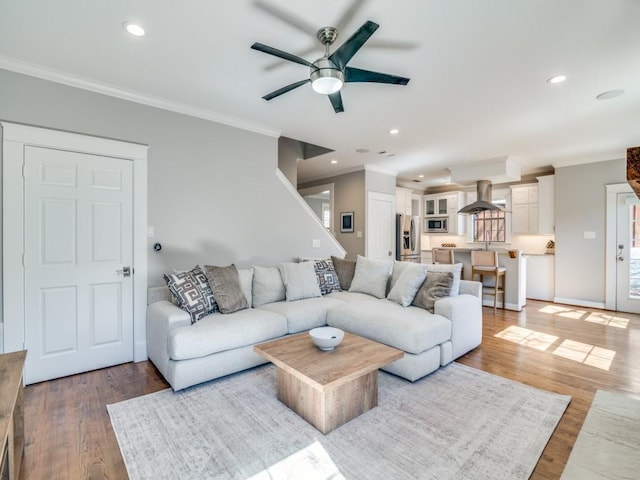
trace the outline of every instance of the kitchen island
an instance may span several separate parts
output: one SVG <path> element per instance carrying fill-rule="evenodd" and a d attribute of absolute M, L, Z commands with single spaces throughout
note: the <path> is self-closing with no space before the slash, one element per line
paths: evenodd
<path fill-rule="evenodd" d="M 499 265 L 506 268 L 505 297 L 505 309 L 517 311 L 521 311 L 526 305 L 526 258 L 520 250 L 513 250 L 501 248 L 489 248 L 489 250 L 498 251 L 499 257 Z M 454 250 L 455 263 L 463 263 L 463 279 L 472 280 L 471 275 L 471 250 L 484 250 L 481 248 L 472 248 L 456 247 L 447 249 Z M 493 296 L 485 296 L 483 299 L 483 305 L 493 307 Z M 509 252 L 514 252 L 516 258 L 511 258 Z M 502 305 L 500 296 L 498 305 Z M 489 278 L 484 281 L 491 281 Z M 480 280 L 477 276 L 475 280 Z"/>

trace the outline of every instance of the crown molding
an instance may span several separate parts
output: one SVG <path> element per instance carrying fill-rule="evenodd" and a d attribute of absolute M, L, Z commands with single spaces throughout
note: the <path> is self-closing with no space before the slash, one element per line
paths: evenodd
<path fill-rule="evenodd" d="M 133 102 L 222 124 L 271 137 L 279 137 L 282 133 L 272 129 L 208 110 L 158 97 L 124 89 L 116 86 L 92 80 L 82 77 L 26 62 L 11 57 L 0 55 L 0 68 L 22 74 L 77 88 Z"/>

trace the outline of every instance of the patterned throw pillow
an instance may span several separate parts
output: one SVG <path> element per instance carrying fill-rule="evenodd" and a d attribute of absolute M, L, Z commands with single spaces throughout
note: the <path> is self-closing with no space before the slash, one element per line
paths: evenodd
<path fill-rule="evenodd" d="M 331 259 L 324 260 L 314 260 L 314 268 L 321 294 L 324 295 L 334 292 L 339 292 L 341 289 L 338 277 Z"/>
<path fill-rule="evenodd" d="M 178 301 L 178 306 L 190 314 L 192 324 L 207 315 L 216 311 L 217 306 L 205 274 L 197 265 L 195 268 L 189 271 L 172 274 L 165 274 L 164 278 L 171 292 Z"/>

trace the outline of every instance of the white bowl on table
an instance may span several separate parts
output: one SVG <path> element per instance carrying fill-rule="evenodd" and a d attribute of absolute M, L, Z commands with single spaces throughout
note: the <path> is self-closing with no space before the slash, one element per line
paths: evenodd
<path fill-rule="evenodd" d="M 309 335 L 316 346 L 321 350 L 326 351 L 330 351 L 340 344 L 344 337 L 344 332 L 340 329 L 332 327 L 318 327 L 309 331 Z"/>

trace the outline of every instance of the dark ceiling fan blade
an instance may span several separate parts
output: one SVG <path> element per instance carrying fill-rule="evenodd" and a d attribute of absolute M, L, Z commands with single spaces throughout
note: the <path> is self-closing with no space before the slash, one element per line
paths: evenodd
<path fill-rule="evenodd" d="M 262 97 L 264 99 L 268 101 L 290 91 L 303 85 L 310 82 L 310 79 L 306 79 L 291 84 L 274 91 Z"/>
<path fill-rule="evenodd" d="M 339 20 L 335 22 L 335 26 L 339 32 L 344 31 L 348 25 L 352 20 L 356 14 L 361 8 L 368 0 L 353 0 L 350 6 L 344 11 Z"/>
<path fill-rule="evenodd" d="M 307 56 L 315 52 L 318 56 L 322 56 L 322 50 L 320 46 L 316 42 L 316 44 L 310 47 L 300 51 L 296 52 L 295 56 L 296 55 L 300 57 Z M 266 71 L 270 71 L 287 64 L 282 58 L 273 62 L 267 65 L 263 69 Z"/>
<path fill-rule="evenodd" d="M 366 82 L 383 83 L 403 85 L 406 85 L 411 80 L 408 78 L 382 73 L 359 69 L 351 67 L 347 67 L 345 70 L 345 82 Z"/>
<path fill-rule="evenodd" d="M 332 54 L 328 58 L 342 70 L 355 54 L 377 29 L 379 25 L 371 21 L 367 21 Z"/>
<path fill-rule="evenodd" d="M 340 91 L 330 94 L 328 96 L 333 107 L 336 114 L 337 113 L 344 112 L 344 109 L 341 95 Z"/>
<path fill-rule="evenodd" d="M 313 65 L 308 61 L 297 56 L 269 46 L 255 42 L 251 47 L 252 49 L 260 51 L 280 58 L 304 65 L 313 68 Z"/>
<path fill-rule="evenodd" d="M 294 28 L 308 34 L 315 39 L 316 32 L 318 28 L 299 17 L 276 6 L 260 0 L 256 0 L 253 4 L 257 7 L 288 24 Z"/>

